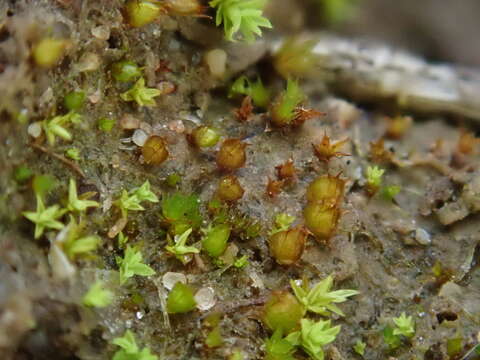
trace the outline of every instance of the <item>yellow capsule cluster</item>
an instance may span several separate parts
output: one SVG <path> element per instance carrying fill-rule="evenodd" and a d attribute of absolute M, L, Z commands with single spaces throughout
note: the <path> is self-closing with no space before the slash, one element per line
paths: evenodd
<path fill-rule="evenodd" d="M 335 232 L 341 213 L 340 205 L 342 201 L 345 185 L 345 181 L 338 176 L 322 175 L 314 180 L 308 187 L 306 195 L 308 203 L 304 210 L 304 216 L 305 224 L 309 231 L 315 236 L 318 241 L 327 241 Z"/>

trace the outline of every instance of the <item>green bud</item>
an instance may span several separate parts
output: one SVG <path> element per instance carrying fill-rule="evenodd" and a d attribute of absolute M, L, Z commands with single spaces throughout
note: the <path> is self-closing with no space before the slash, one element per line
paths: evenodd
<path fill-rule="evenodd" d="M 107 118 L 103 118 L 98 121 L 98 126 L 100 130 L 106 132 L 110 132 L 113 128 L 115 124 L 115 119 Z"/>
<path fill-rule="evenodd" d="M 66 150 L 65 155 L 73 160 L 79 161 L 81 159 L 80 154 L 80 152 L 78 148 L 70 148 Z"/>
<path fill-rule="evenodd" d="M 42 197 L 56 187 L 56 179 L 52 176 L 48 174 L 46 175 L 35 175 L 32 184 L 33 189 L 36 194 Z"/>
<path fill-rule="evenodd" d="M 115 80 L 121 82 L 128 82 L 133 81 L 142 75 L 142 72 L 139 66 L 135 62 L 126 60 L 122 60 L 113 64 L 111 70 L 112 75 Z"/>
<path fill-rule="evenodd" d="M 220 138 L 219 133 L 214 129 L 207 126 L 200 126 L 193 130 L 190 136 L 190 141 L 196 146 L 201 148 L 206 147 L 211 147 L 217 144 Z"/>
<path fill-rule="evenodd" d="M 64 97 L 64 107 L 70 111 L 78 111 L 83 106 L 85 99 L 85 93 L 82 91 L 73 91 L 69 93 Z"/>
<path fill-rule="evenodd" d="M 202 239 L 202 248 L 212 257 L 217 257 L 223 254 L 226 249 L 231 230 L 229 226 L 225 224 L 221 224 L 209 228 L 205 231 L 205 235 Z"/>
<path fill-rule="evenodd" d="M 195 309 L 196 304 L 193 291 L 190 286 L 186 285 L 178 281 L 168 295 L 167 300 L 167 311 L 172 314 L 179 313 L 185 313 L 191 311 Z"/>
<path fill-rule="evenodd" d="M 273 331 L 280 330 L 285 334 L 295 330 L 299 325 L 301 320 L 305 313 L 305 309 L 299 302 L 294 295 L 287 291 L 283 291 L 281 292 L 274 292 L 268 302 L 264 306 L 262 320 L 269 329 Z"/>
<path fill-rule="evenodd" d="M 210 348 L 220 347 L 224 343 L 223 338 L 220 331 L 220 327 L 216 326 L 214 329 L 209 332 L 207 336 L 205 341 L 205 345 Z"/>
<path fill-rule="evenodd" d="M 20 165 L 22 166 L 17 167 L 14 172 L 14 179 L 19 183 L 23 183 L 29 180 L 33 175 L 33 173 L 31 169 L 24 165 Z"/>

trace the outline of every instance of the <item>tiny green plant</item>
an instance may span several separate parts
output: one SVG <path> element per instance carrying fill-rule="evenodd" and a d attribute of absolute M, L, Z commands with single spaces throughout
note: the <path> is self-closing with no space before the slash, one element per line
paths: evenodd
<path fill-rule="evenodd" d="M 78 148 L 73 147 L 66 150 L 65 153 L 66 157 L 67 157 L 73 160 L 77 161 L 81 160 L 80 151 Z"/>
<path fill-rule="evenodd" d="M 48 141 L 51 146 L 55 145 L 57 136 L 67 141 L 71 141 L 73 137 L 69 130 L 66 129 L 66 127 L 70 122 L 75 124 L 80 122 L 81 117 L 77 112 L 72 111 L 64 115 L 59 115 L 49 119 L 43 121 L 42 126 Z"/>
<path fill-rule="evenodd" d="M 269 235 L 273 235 L 279 232 L 287 230 L 290 226 L 295 220 L 295 217 L 291 215 L 284 213 L 280 213 L 275 216 L 274 224 L 274 228 L 270 231 Z"/>
<path fill-rule="evenodd" d="M 123 258 L 116 256 L 116 261 L 119 267 L 120 277 L 120 284 L 124 284 L 127 280 L 135 275 L 146 276 L 150 276 L 155 274 L 155 271 L 149 266 L 143 263 L 142 260 L 143 257 L 141 252 L 135 249 L 128 244 Z"/>
<path fill-rule="evenodd" d="M 128 211 L 142 211 L 146 209 L 140 203 L 146 201 L 154 203 L 160 202 L 158 198 L 151 190 L 149 181 L 147 180 L 140 187 L 130 190 L 130 192 L 123 190 L 120 198 L 115 203 L 121 211 L 123 217 L 126 218 L 128 214 Z"/>
<path fill-rule="evenodd" d="M 129 239 L 128 236 L 124 235 L 123 232 L 120 232 L 118 235 L 118 244 L 120 248 L 124 248 Z"/>
<path fill-rule="evenodd" d="M 330 291 L 333 284 L 333 277 L 330 275 L 310 289 L 306 289 L 297 285 L 295 281 L 291 280 L 290 284 L 298 300 L 305 306 L 307 310 L 324 316 L 328 316 L 330 311 L 344 317 L 344 314 L 339 307 L 336 306 L 335 303 L 341 303 L 346 301 L 348 297 L 349 297 L 359 294 L 359 292 L 355 290 L 343 289 L 342 290 Z"/>
<path fill-rule="evenodd" d="M 384 174 L 385 170 L 380 168 L 376 166 L 369 166 L 366 171 L 366 177 L 367 183 L 366 181 L 367 191 L 372 195 L 376 193 L 380 187 L 382 183 L 382 178 Z"/>
<path fill-rule="evenodd" d="M 140 106 L 148 106 L 152 107 L 157 105 L 154 98 L 162 94 L 161 90 L 154 88 L 149 88 L 145 86 L 145 80 L 142 76 L 141 78 L 137 80 L 133 87 L 128 90 L 120 95 L 121 99 L 128 102 L 130 101 L 134 101 Z"/>
<path fill-rule="evenodd" d="M 80 236 L 82 226 L 76 223 L 73 217 L 74 216 L 70 216 L 70 222 L 68 226 L 68 232 L 65 240 L 63 243 L 63 249 L 66 255 L 71 259 L 73 259 L 81 255 L 86 255 L 96 250 L 102 240 L 99 237 L 94 235 L 84 236 Z"/>
<path fill-rule="evenodd" d="M 158 358 L 156 355 L 152 354 L 149 348 L 147 347 L 140 350 L 136 343 L 134 334 L 128 329 L 123 336 L 113 339 L 112 343 L 120 347 L 120 349 L 113 356 L 112 360 L 157 360 Z"/>
<path fill-rule="evenodd" d="M 255 35 L 261 36 L 262 34 L 261 27 L 268 28 L 272 28 L 270 21 L 262 15 L 262 10 L 268 0 L 214 0 L 209 2 L 210 7 L 216 8 L 216 26 L 220 26 L 223 22 L 225 37 L 228 41 L 235 41 L 235 35 L 240 32 L 244 41 L 251 42 L 255 41 Z"/>
<path fill-rule="evenodd" d="M 163 198 L 161 203 L 163 217 L 170 226 L 171 233 L 178 235 L 183 233 L 190 228 L 195 229 L 201 225 L 202 219 L 200 212 L 200 202 L 198 196 L 193 194 L 187 195 L 177 192 L 169 196 Z"/>
<path fill-rule="evenodd" d="M 265 349 L 266 353 L 265 360 L 295 360 L 293 355 L 295 351 L 295 346 L 288 341 L 282 337 L 282 330 L 276 330 L 270 338 L 265 341 Z"/>
<path fill-rule="evenodd" d="M 262 108 L 266 108 L 270 102 L 271 94 L 270 90 L 264 86 L 260 78 L 257 78 L 256 81 L 252 81 L 245 76 L 241 76 L 235 80 L 230 89 L 229 96 L 231 97 L 238 94 L 249 96 L 252 98 L 253 103 L 257 106 Z"/>
<path fill-rule="evenodd" d="M 240 269 L 245 267 L 249 264 L 248 255 L 244 255 L 234 261 L 233 266 L 236 268 Z"/>
<path fill-rule="evenodd" d="M 87 293 L 83 296 L 82 301 L 83 304 L 88 307 L 95 307 L 100 308 L 107 307 L 113 301 L 114 295 L 111 291 L 105 288 L 102 281 L 96 281 L 90 288 Z"/>
<path fill-rule="evenodd" d="M 389 350 L 393 350 L 397 348 L 401 345 L 401 340 L 399 336 L 394 334 L 394 330 L 391 326 L 387 325 L 383 330 L 382 335 L 383 335 L 383 339 Z"/>
<path fill-rule="evenodd" d="M 386 200 L 392 201 L 397 194 L 400 193 L 401 189 L 401 187 L 397 185 L 384 186 L 381 192 L 383 196 Z"/>
<path fill-rule="evenodd" d="M 403 313 L 398 317 L 392 319 L 396 327 L 394 328 L 393 333 L 395 335 L 401 335 L 406 337 L 409 338 L 413 337 L 415 333 L 415 323 L 412 317 L 413 316 L 406 316 L 405 312 L 401 312 Z"/>
<path fill-rule="evenodd" d="M 357 340 L 354 346 L 353 347 L 354 351 L 359 355 L 363 357 L 365 353 L 366 343 L 361 340 Z"/>
<path fill-rule="evenodd" d="M 41 237 L 46 229 L 53 229 L 58 230 L 63 229 L 65 225 L 57 219 L 61 218 L 65 214 L 66 210 L 60 208 L 60 206 L 55 204 L 47 208 L 46 209 L 41 196 L 37 194 L 36 198 L 37 204 L 37 208 L 35 212 L 29 211 L 22 213 L 26 218 L 35 224 L 34 238 L 37 239 Z"/>
<path fill-rule="evenodd" d="M 111 118 L 100 118 L 98 121 L 98 128 L 102 131 L 107 133 L 111 131 L 115 125 L 116 121 L 115 119 Z"/>
<path fill-rule="evenodd" d="M 188 263 L 191 259 L 190 254 L 199 253 L 200 251 L 199 249 L 193 246 L 187 246 L 186 243 L 190 234 L 192 233 L 192 229 L 190 228 L 180 235 L 175 235 L 174 239 L 173 244 L 165 246 L 165 249 L 172 254 L 184 264 Z"/>
<path fill-rule="evenodd" d="M 323 347 L 328 344 L 334 341 L 341 329 L 340 325 L 332 327 L 330 320 L 321 320 L 317 322 L 307 319 L 301 319 L 301 330 L 290 334 L 285 338 L 293 345 L 302 347 L 306 353 L 316 360 L 324 360 L 324 354 Z"/>
<path fill-rule="evenodd" d="M 69 193 L 68 198 L 67 209 L 72 212 L 84 212 L 90 207 L 98 207 L 99 203 L 95 201 L 84 199 L 83 200 L 78 198 L 77 189 L 75 180 L 72 177 L 69 182 Z"/>

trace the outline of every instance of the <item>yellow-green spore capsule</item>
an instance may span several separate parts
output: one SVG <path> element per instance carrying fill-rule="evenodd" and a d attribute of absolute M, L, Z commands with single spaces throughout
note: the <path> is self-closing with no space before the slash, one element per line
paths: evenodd
<path fill-rule="evenodd" d="M 139 66 L 135 62 L 127 60 L 123 60 L 117 62 L 112 65 L 111 69 L 111 73 L 113 77 L 116 81 L 123 82 L 127 82 L 134 81 L 142 75 L 142 72 Z"/>
<path fill-rule="evenodd" d="M 185 313 L 194 310 L 196 305 L 192 288 L 189 286 L 180 282 L 177 282 L 172 289 L 168 295 L 167 300 L 167 312 L 172 314 L 181 313 Z"/>
<path fill-rule="evenodd" d="M 226 202 L 233 202 L 238 200 L 242 198 L 244 193 L 244 190 L 239 181 L 237 177 L 232 175 L 227 175 L 220 180 L 216 194 L 219 199 Z"/>
<path fill-rule="evenodd" d="M 302 256 L 305 246 L 306 239 L 308 234 L 303 227 L 296 227 L 294 228 L 278 232 L 270 236 L 269 241 L 269 246 L 271 254 L 278 264 L 283 265 L 291 265 L 297 262 Z"/>
<path fill-rule="evenodd" d="M 57 64 L 62 57 L 64 53 L 65 49 L 67 45 L 67 41 L 63 39 L 46 38 L 38 42 L 33 49 L 33 58 L 36 64 L 41 67 L 48 68 L 53 66 Z"/>
<path fill-rule="evenodd" d="M 143 0 L 129 0 L 125 6 L 125 13 L 128 24 L 134 27 L 141 27 L 151 23 L 160 15 L 162 11 L 162 7 L 157 3 L 153 1 Z"/>
<path fill-rule="evenodd" d="M 329 206 L 318 202 L 316 203 L 308 203 L 303 212 L 306 228 L 315 236 L 318 241 L 327 241 L 333 234 L 335 232 L 340 214 L 340 208 L 333 206 Z"/>
<path fill-rule="evenodd" d="M 262 319 L 265 325 L 273 332 L 277 330 L 281 330 L 285 334 L 289 333 L 297 328 L 301 319 L 305 313 L 305 309 L 302 304 L 298 301 L 294 295 L 287 291 L 273 292 L 270 298 L 264 306 L 263 310 Z"/>
<path fill-rule="evenodd" d="M 337 176 L 323 175 L 316 178 L 313 182 L 309 184 L 306 194 L 307 200 L 310 202 L 321 202 L 327 205 L 336 206 L 341 200 L 344 192 L 345 182 Z"/>
<path fill-rule="evenodd" d="M 205 231 L 205 235 L 202 239 L 202 248 L 212 257 L 217 257 L 221 255 L 225 252 L 230 234 L 231 230 L 229 225 L 224 224 L 220 224 L 209 228 Z"/>
<path fill-rule="evenodd" d="M 220 135 L 217 130 L 207 126 L 200 126 L 195 128 L 190 135 L 189 140 L 196 146 L 202 148 L 211 147 L 216 145 L 220 139 Z"/>

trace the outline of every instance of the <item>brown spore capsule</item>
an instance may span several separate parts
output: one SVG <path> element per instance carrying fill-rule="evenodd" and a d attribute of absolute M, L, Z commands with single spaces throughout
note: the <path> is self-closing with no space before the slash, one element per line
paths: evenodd
<path fill-rule="evenodd" d="M 340 140 L 335 141 L 331 141 L 329 136 L 325 134 L 322 139 L 320 143 L 316 144 L 312 144 L 314 151 L 314 153 L 319 160 L 323 162 L 329 162 L 331 158 L 337 157 L 338 158 L 345 156 L 349 156 L 349 154 L 341 152 L 338 150 L 350 140 L 347 138 Z"/>
<path fill-rule="evenodd" d="M 269 243 L 270 252 L 278 264 L 283 265 L 291 265 L 296 263 L 301 257 L 303 253 L 308 232 L 303 227 L 299 226 L 290 229 L 278 232 L 270 236 Z"/>
<path fill-rule="evenodd" d="M 246 156 L 245 147 L 248 145 L 237 139 L 226 139 L 221 146 L 216 159 L 217 164 L 221 169 L 229 171 L 233 171 L 240 168 L 244 166 L 246 162 Z"/>
<path fill-rule="evenodd" d="M 202 6 L 199 0 L 165 0 L 165 6 L 167 9 L 169 14 L 184 16 L 190 16 L 201 15 L 205 11 L 206 7 Z"/>
<path fill-rule="evenodd" d="M 142 148 L 142 154 L 146 164 L 151 165 L 158 165 L 162 163 L 167 159 L 169 154 L 165 141 L 162 137 L 154 135 L 149 137 L 145 143 Z"/>
<path fill-rule="evenodd" d="M 266 193 L 270 198 L 274 198 L 275 197 L 281 192 L 284 185 L 284 181 L 280 180 L 273 180 L 269 178 L 268 181 L 266 188 Z"/>
<path fill-rule="evenodd" d="M 296 178 L 296 170 L 292 159 L 289 159 L 288 161 L 283 164 L 276 166 L 275 168 L 277 172 L 277 177 L 282 180 L 286 180 L 290 181 Z"/>
<path fill-rule="evenodd" d="M 237 177 L 232 175 L 227 175 L 220 180 L 216 194 L 220 200 L 224 201 L 229 202 L 237 201 L 243 197 L 244 191 Z"/>

